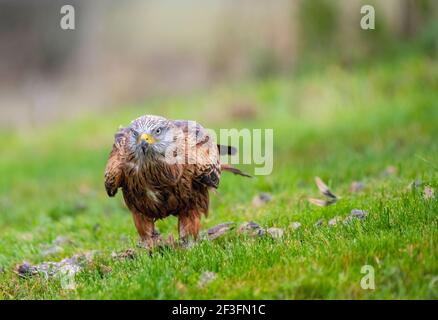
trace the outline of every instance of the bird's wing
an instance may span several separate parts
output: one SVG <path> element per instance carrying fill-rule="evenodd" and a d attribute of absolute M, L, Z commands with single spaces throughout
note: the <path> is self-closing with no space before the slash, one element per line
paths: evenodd
<path fill-rule="evenodd" d="M 106 167 L 105 174 L 105 186 L 108 196 L 112 197 L 116 194 L 118 189 L 121 185 L 123 181 L 123 172 L 122 168 L 123 162 L 123 147 L 125 143 L 126 134 L 129 129 L 125 128 L 120 128 L 116 134 L 112 150 L 109 157 Z"/>
<path fill-rule="evenodd" d="M 194 134 L 199 144 L 202 144 L 208 142 L 205 139 L 208 135 L 205 129 L 198 123 L 194 121 L 182 120 L 175 120 L 174 122 L 177 127 L 181 129 L 187 134 L 190 130 L 191 127 L 192 129 L 192 134 Z M 217 144 L 218 151 L 220 155 L 233 155 L 238 151 L 235 147 L 224 145 Z"/>
<path fill-rule="evenodd" d="M 180 120 L 174 121 L 176 127 L 182 130 L 186 141 L 186 158 L 188 163 L 185 166 L 187 171 L 193 175 L 193 181 L 209 187 L 218 188 L 221 169 L 219 155 L 219 149 L 207 131 L 198 123 L 194 121 Z"/>

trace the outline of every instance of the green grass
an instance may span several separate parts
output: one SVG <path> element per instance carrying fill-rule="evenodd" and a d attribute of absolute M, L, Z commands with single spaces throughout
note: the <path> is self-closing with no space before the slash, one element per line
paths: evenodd
<path fill-rule="evenodd" d="M 119 299 L 264 298 L 277 299 L 312 298 L 369 299 L 438 298 L 438 200 L 423 198 L 423 189 L 407 191 L 406 186 L 416 178 L 438 191 L 438 62 L 417 54 L 369 66 L 344 69 L 335 65 L 289 78 L 280 78 L 245 84 L 234 84 L 189 96 L 155 100 L 140 106 L 131 106 L 115 111 L 107 111 L 38 129 L 23 129 L 16 132 L 2 132 L 0 142 L 0 268 L 0 299 Z M 139 249 L 135 260 L 119 260 L 111 258 L 111 252 L 135 248 L 138 238 L 130 215 L 124 206 L 120 194 L 114 199 L 107 198 L 103 186 L 103 173 L 115 129 L 144 113 L 160 114 L 172 118 L 196 119 L 208 128 L 274 128 L 274 170 L 272 175 L 248 179 L 224 174 L 217 194 L 213 195 L 210 216 L 202 221 L 204 229 L 226 221 L 241 223 L 252 220 L 264 226 L 286 228 L 285 236 L 279 240 L 266 238 L 255 239 L 232 232 L 214 242 L 203 242 L 189 249 L 167 250 L 150 255 Z M 76 290 L 63 290 L 59 277 L 47 279 L 41 276 L 23 279 L 13 272 L 16 265 L 26 260 L 34 264 L 46 261 L 58 261 L 66 257 L 93 250 L 97 251 L 94 263 L 76 276 Z M 313 182 L 314 176 L 321 176 L 342 199 L 336 205 L 320 208 L 306 202 L 307 196 L 316 196 L 318 192 Z M 332 227 L 314 225 L 319 220 L 348 215 L 355 208 L 368 211 L 369 215 L 365 220 Z M 375 290 L 364 290 L 360 288 L 361 266 L 369 264 L 375 268 Z M 247 119 L 231 117 L 231 111 L 236 104 L 250 105 L 257 110 L 257 117 Z M 58 236 L 68 237 L 72 242 L 62 245 L 63 251 L 47 257 L 41 251 Z M 251 205 L 252 198 L 260 192 L 270 192 L 274 199 L 259 209 Z M 176 218 L 171 217 L 157 224 L 162 234 L 176 234 Z M 197 284 L 204 271 L 216 272 L 217 278 L 201 288 Z M 353 181 L 364 181 L 365 189 L 360 193 L 351 193 L 348 188 Z M 293 221 L 300 221 L 303 227 L 294 231 L 286 227 Z M 395 166 L 398 173 L 391 175 L 382 174 L 388 166 Z M 110 267 L 112 272 L 103 272 L 103 266 Z"/>

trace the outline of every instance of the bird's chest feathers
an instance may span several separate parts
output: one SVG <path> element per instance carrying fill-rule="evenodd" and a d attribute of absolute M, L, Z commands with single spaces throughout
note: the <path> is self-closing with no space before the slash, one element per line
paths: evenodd
<path fill-rule="evenodd" d="M 126 182 L 126 186 L 129 191 L 133 194 L 133 196 L 139 200 L 145 200 L 153 202 L 157 204 L 161 202 L 161 192 L 157 186 L 160 186 L 160 182 L 158 176 L 154 175 L 148 167 L 134 164 L 130 164 L 126 169 L 127 177 Z"/>
<path fill-rule="evenodd" d="M 150 190 L 151 189 L 146 189 L 146 197 L 150 200 L 157 203 L 160 202 L 159 197 L 159 192 Z"/>

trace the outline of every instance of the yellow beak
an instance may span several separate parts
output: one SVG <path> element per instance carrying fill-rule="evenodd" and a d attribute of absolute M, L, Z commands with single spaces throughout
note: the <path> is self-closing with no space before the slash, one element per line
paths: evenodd
<path fill-rule="evenodd" d="M 147 134 L 146 135 L 145 133 L 140 136 L 140 140 L 143 141 L 147 142 L 148 144 L 152 144 L 156 142 L 156 140 L 151 135 Z"/>

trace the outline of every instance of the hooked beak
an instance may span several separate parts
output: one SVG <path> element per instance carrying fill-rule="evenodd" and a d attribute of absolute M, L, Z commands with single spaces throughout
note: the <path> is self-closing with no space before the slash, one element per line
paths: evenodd
<path fill-rule="evenodd" d="M 141 151 L 142 149 L 143 154 L 146 154 L 146 151 L 148 147 L 148 143 L 147 142 L 142 140 L 140 143 Z"/>
<path fill-rule="evenodd" d="M 151 136 L 152 135 L 146 134 L 145 133 L 140 136 L 140 140 L 143 146 L 143 144 L 149 145 L 147 144 L 153 144 L 157 141 Z"/>
<path fill-rule="evenodd" d="M 143 154 L 146 154 L 146 151 L 149 145 L 155 143 L 156 141 L 151 135 L 143 133 L 139 138 L 139 141 L 141 148 L 143 152 Z"/>

